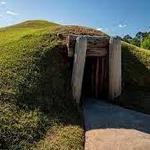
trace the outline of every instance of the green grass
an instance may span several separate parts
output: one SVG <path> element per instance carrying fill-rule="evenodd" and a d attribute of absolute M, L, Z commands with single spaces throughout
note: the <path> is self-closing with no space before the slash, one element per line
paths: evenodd
<path fill-rule="evenodd" d="M 123 63 L 122 61 L 123 67 L 123 93 L 121 98 L 121 102 L 122 104 L 127 106 L 128 107 L 132 107 L 135 109 L 148 113 L 150 113 L 150 51 L 145 49 L 140 48 L 124 42 L 122 42 L 122 57 Z"/>
<path fill-rule="evenodd" d="M 84 134 L 82 123 L 82 119 L 73 100 L 70 86 L 71 74 L 70 65 L 65 53 L 67 49 L 66 48 L 65 37 L 70 34 L 106 35 L 104 33 L 88 28 L 77 26 L 65 26 L 45 21 L 36 20 L 34 21 L 28 21 L 12 26 L 0 29 L 0 110 L 1 114 L 0 121 L 0 143 L 1 141 L 0 149 L 32 149 L 47 150 L 51 149 L 55 150 L 59 149 L 78 150 L 83 150 Z M 138 48 L 125 43 L 123 43 L 123 85 L 124 83 L 122 101 L 124 105 L 129 104 L 133 104 L 142 109 L 147 106 L 148 110 L 150 105 L 145 105 L 145 98 L 145 93 L 149 93 L 150 85 L 149 75 L 150 67 L 150 51 Z M 139 98 L 139 94 L 141 96 L 140 103 L 135 97 Z"/>
<path fill-rule="evenodd" d="M 65 53 L 66 49 L 65 37 L 69 34 L 104 35 L 104 33 L 88 28 L 76 26 L 65 26 L 45 21 L 36 20 L 34 21 L 28 21 L 12 26 L 0 29 L 0 103 L 0 110 L 2 113 L 0 120 L 0 134 L 1 148 L 12 149 L 58 149 L 79 150 L 83 149 L 84 136 L 83 133 L 82 119 L 73 100 L 70 86 L 71 74 L 70 65 Z"/>
<path fill-rule="evenodd" d="M 43 21 L 30 21 L 14 26 L 0 29 L 0 103 L 0 109 L 1 113 L 0 124 L 1 125 L 0 129 L 1 149 L 46 149 L 64 149 L 65 146 L 68 149 L 83 149 L 83 136 L 82 121 L 75 105 L 72 99 L 70 88 L 70 79 L 69 64 L 65 63 L 66 62 L 58 47 L 63 46 L 63 42 L 57 36 L 56 28 L 60 28 L 60 25 Z M 59 140 L 53 141 L 58 138 Z"/>
<path fill-rule="evenodd" d="M 150 72 L 150 51 L 145 49 L 139 48 L 130 44 L 124 43 L 123 41 L 122 48 L 123 66 L 123 72 L 124 82 L 126 82 L 126 84 L 131 84 L 135 87 L 133 88 L 141 88 L 139 87 L 147 88 L 145 87 L 150 88 L 150 82 L 149 78 Z"/>

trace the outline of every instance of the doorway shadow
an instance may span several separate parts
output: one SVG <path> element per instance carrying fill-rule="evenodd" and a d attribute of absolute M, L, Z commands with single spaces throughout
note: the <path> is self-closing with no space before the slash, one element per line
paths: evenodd
<path fill-rule="evenodd" d="M 132 129 L 140 131 L 145 133 L 150 134 L 150 115 L 149 115 L 131 110 L 126 109 L 103 101 L 90 98 L 87 98 L 84 103 L 83 106 L 83 110 L 85 125 L 85 130 L 88 131 L 94 129 Z"/>

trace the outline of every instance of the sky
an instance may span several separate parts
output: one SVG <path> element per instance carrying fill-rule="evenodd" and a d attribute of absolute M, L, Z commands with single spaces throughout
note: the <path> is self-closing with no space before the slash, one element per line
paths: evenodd
<path fill-rule="evenodd" d="M 113 36 L 117 35 L 122 36 L 129 34 L 133 36 L 139 31 L 150 31 L 150 0 L 0 0 L 0 27 L 2 27 L 14 24 L 28 20 L 32 20 L 39 19 L 46 20 L 66 25 L 79 25 L 91 27 L 96 29 L 101 30 Z"/>

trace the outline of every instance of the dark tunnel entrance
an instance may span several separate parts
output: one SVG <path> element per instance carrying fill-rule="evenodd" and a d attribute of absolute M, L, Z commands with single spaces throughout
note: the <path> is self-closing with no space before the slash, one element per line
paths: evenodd
<path fill-rule="evenodd" d="M 84 99 L 84 97 L 89 97 L 99 99 L 106 99 L 113 100 L 119 96 L 121 95 L 121 41 L 119 38 L 115 38 L 106 36 L 101 36 L 69 35 L 66 40 L 67 44 L 68 52 L 68 57 L 73 58 L 72 78 L 71 81 L 72 91 L 73 97 L 76 101 L 77 104 L 79 104 L 81 99 L 81 95 Z"/>
<path fill-rule="evenodd" d="M 82 96 L 84 97 L 101 98 L 108 98 L 108 65 L 108 57 L 106 56 L 102 56 L 104 57 L 87 57 L 86 59 L 84 73 L 83 79 L 82 92 Z"/>

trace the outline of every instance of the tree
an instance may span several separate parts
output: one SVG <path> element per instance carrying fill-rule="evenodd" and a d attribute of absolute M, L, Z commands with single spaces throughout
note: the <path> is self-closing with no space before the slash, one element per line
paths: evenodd
<path fill-rule="evenodd" d="M 141 31 L 137 33 L 133 39 L 129 34 L 124 36 L 122 40 L 124 40 L 124 41 L 137 46 L 140 47 L 147 49 L 150 49 L 150 32 L 141 32 Z"/>
<path fill-rule="evenodd" d="M 140 47 L 141 43 L 139 39 L 135 38 L 133 38 L 130 42 L 130 43 L 139 47 Z"/>
<path fill-rule="evenodd" d="M 129 35 L 125 35 L 123 38 L 124 41 L 130 43 L 132 39 L 132 37 L 128 34 Z"/>
<path fill-rule="evenodd" d="M 138 32 L 135 37 L 135 39 L 138 39 L 136 40 L 140 42 L 140 46 L 141 44 L 144 40 L 144 39 L 148 37 L 149 33 L 147 32 Z"/>
<path fill-rule="evenodd" d="M 141 44 L 141 47 L 147 49 L 149 49 L 150 51 L 150 34 L 145 38 L 144 39 Z"/>

